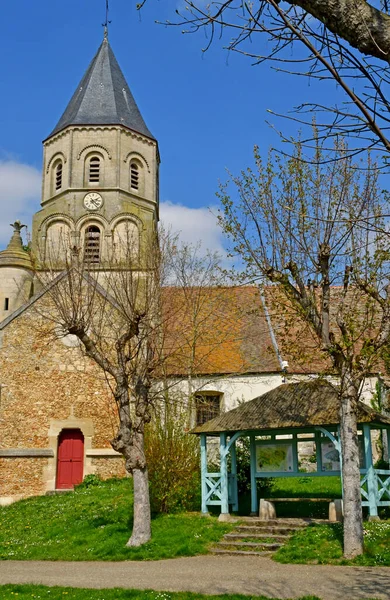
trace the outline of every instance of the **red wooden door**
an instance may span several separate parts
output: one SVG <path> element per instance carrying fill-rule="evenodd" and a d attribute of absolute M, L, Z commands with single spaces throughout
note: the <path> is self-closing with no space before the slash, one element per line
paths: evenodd
<path fill-rule="evenodd" d="M 83 476 L 84 448 L 84 437 L 81 431 L 77 429 L 70 429 L 62 431 L 59 437 L 58 448 L 57 475 L 56 489 L 72 489 L 74 485 L 82 482 Z"/>

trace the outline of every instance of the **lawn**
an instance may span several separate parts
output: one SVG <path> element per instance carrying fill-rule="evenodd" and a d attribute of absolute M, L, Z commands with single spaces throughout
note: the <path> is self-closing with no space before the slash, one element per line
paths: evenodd
<path fill-rule="evenodd" d="M 287 544 L 278 550 L 274 556 L 274 560 L 284 563 L 327 564 L 336 564 L 370 566 L 390 566 L 390 521 L 382 521 L 380 522 L 364 522 L 364 544 L 365 550 L 364 555 L 348 561 L 343 558 L 343 551 L 342 547 L 343 533 L 342 525 L 338 523 L 330 524 L 313 524 L 292 536 Z"/>
<path fill-rule="evenodd" d="M 267 496 L 282 497 L 322 497 L 341 498 L 342 494 L 340 477 L 332 476 L 317 477 L 303 476 L 302 477 L 280 478 L 274 478 L 272 486 Z"/>
<path fill-rule="evenodd" d="M 119 588 L 113 589 L 103 589 L 99 590 L 58 587 L 50 587 L 30 585 L 7 585 L 5 586 L 0 586 L 0 598 L 3 600 L 30 600 L 34 599 L 67 600 L 269 600 L 269 597 L 259 596 L 247 596 L 239 594 L 219 595 L 205 595 L 187 592 L 160 592 L 152 591 L 124 590 Z M 317 596 L 306 596 L 294 600 L 320 600 Z M 273 600 L 282 600 L 276 598 Z"/>
<path fill-rule="evenodd" d="M 132 523 L 132 479 L 107 480 L 91 487 L 79 486 L 73 493 L 30 498 L 5 507 L 0 507 L 0 560 L 68 560 L 72 561 L 95 560 L 152 560 L 194 555 L 207 553 L 209 545 L 219 539 L 233 527 L 229 524 L 219 523 L 216 518 L 206 518 L 199 515 L 186 513 L 154 516 L 152 523 L 152 541 L 139 548 L 126 548 L 125 545 L 130 535 Z"/>
<path fill-rule="evenodd" d="M 258 480 L 258 498 L 264 498 L 276 497 L 280 498 L 301 497 L 308 497 L 319 498 L 323 497 L 342 498 L 340 477 L 332 476 L 317 477 L 303 476 L 302 477 L 274 478 L 268 481 L 268 485 L 265 487 L 261 485 L 260 480 Z M 325 502 L 301 503 L 277 503 L 277 514 L 281 517 L 297 517 L 328 518 L 328 503 Z M 251 510 L 251 505 L 250 492 L 240 495 L 239 504 L 239 515 L 249 515 Z"/>
<path fill-rule="evenodd" d="M 274 478 L 272 487 L 264 494 L 268 497 L 288 498 L 292 497 L 309 498 L 341 498 L 342 494 L 340 477 L 317 477 L 303 477 L 281 478 Z M 277 503 L 276 508 L 278 517 L 307 517 L 328 519 L 329 504 L 326 502 L 317 502 L 295 503 Z"/>

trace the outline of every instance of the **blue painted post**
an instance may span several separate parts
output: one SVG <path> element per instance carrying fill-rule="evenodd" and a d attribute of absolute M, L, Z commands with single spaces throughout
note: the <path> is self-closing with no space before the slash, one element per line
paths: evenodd
<path fill-rule="evenodd" d="M 295 432 L 293 435 L 292 445 L 293 461 L 293 471 L 298 473 L 299 469 L 298 450 L 298 446 L 297 435 Z"/>
<path fill-rule="evenodd" d="M 208 512 L 206 500 L 207 494 L 207 486 L 206 482 L 207 472 L 207 438 L 205 434 L 201 434 L 200 438 L 201 448 L 201 513 L 207 514 Z"/>
<path fill-rule="evenodd" d="M 378 492 L 376 478 L 373 465 L 371 439 L 370 427 L 367 423 L 363 425 L 364 440 L 365 456 L 366 460 L 367 478 L 368 495 L 369 511 L 369 517 L 378 517 L 377 500 Z"/>
<path fill-rule="evenodd" d="M 338 447 L 335 446 L 339 453 L 340 471 L 341 488 L 342 492 L 342 499 L 344 498 L 343 477 L 343 456 L 341 440 L 341 429 L 338 425 L 337 432 Z"/>
<path fill-rule="evenodd" d="M 390 428 L 386 428 L 387 442 L 388 453 L 388 457 L 387 458 L 388 462 L 390 462 Z"/>
<path fill-rule="evenodd" d="M 239 511 L 238 498 L 237 471 L 236 448 L 236 442 L 234 442 L 230 449 L 231 459 L 232 489 L 232 499 L 233 497 L 232 510 L 235 512 Z"/>
<path fill-rule="evenodd" d="M 221 488 L 221 514 L 229 514 L 228 491 L 228 481 L 227 458 L 226 448 L 227 444 L 227 438 L 226 433 L 220 433 L 220 456 Z"/>
<path fill-rule="evenodd" d="M 315 431 L 315 440 L 316 454 L 317 472 L 322 472 L 322 459 L 321 436 L 321 432 L 317 431 Z"/>
<path fill-rule="evenodd" d="M 251 487 L 251 516 L 257 516 L 258 514 L 257 490 L 255 472 L 256 474 L 256 442 L 254 434 L 250 434 L 250 465 Z"/>

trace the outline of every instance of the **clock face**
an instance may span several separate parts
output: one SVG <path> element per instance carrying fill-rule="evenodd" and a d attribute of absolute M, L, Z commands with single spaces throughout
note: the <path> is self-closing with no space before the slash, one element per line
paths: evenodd
<path fill-rule="evenodd" d="M 102 207 L 103 203 L 103 199 L 101 195 L 99 193 L 95 192 L 89 192 L 84 198 L 84 207 L 89 210 L 97 210 Z"/>

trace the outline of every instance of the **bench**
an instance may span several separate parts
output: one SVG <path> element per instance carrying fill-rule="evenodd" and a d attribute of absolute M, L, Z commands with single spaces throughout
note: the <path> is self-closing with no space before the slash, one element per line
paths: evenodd
<path fill-rule="evenodd" d="M 276 514 L 275 503 L 280 502 L 325 502 L 329 503 L 328 517 L 330 522 L 342 521 L 343 517 L 343 505 L 341 499 L 323 498 L 311 498 L 306 497 L 302 498 L 268 498 L 260 499 L 259 512 L 259 518 L 263 520 L 276 519 Z"/>

